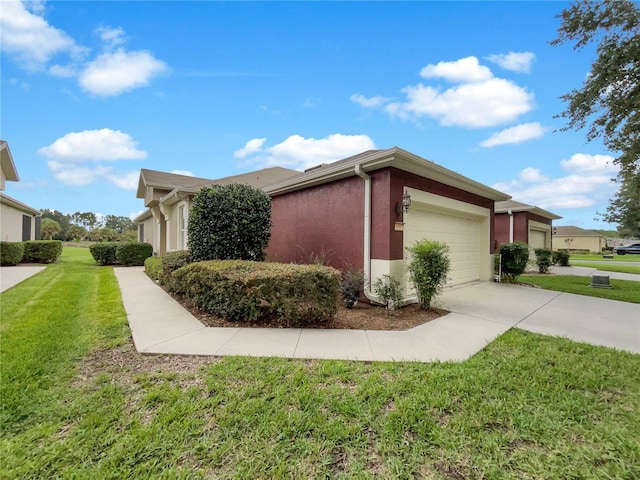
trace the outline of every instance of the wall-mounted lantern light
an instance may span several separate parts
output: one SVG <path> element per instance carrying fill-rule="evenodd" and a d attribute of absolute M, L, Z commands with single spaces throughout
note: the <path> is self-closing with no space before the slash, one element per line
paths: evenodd
<path fill-rule="evenodd" d="M 402 203 L 403 213 L 407 213 L 411 204 L 411 198 L 409 194 L 405 191 L 405 192 L 402 198 Z"/>
<path fill-rule="evenodd" d="M 553 227 L 553 235 L 557 235 L 557 227 Z"/>

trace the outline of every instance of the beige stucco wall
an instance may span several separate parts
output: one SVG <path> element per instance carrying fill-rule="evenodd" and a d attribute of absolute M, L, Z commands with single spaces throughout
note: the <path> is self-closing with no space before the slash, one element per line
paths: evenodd
<path fill-rule="evenodd" d="M 552 249 L 555 250 L 563 249 L 576 250 L 586 250 L 599 253 L 606 244 L 602 236 L 570 236 L 554 235 L 552 241 Z"/>
<path fill-rule="evenodd" d="M 26 215 L 24 212 L 4 203 L 0 203 L 0 237 L 2 241 L 10 241 L 19 242 L 23 240 L 22 235 L 23 215 Z M 31 215 L 27 215 L 27 216 L 31 217 L 31 226 L 30 239 L 35 239 L 35 216 Z"/>

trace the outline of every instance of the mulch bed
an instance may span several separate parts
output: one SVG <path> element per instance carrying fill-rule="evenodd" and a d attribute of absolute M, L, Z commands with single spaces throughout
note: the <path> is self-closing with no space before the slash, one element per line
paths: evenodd
<path fill-rule="evenodd" d="M 446 310 L 437 309 L 421 310 L 417 304 L 409 305 L 397 310 L 393 314 L 389 314 L 384 307 L 376 306 L 360 302 L 354 308 L 350 309 L 340 306 L 337 313 L 330 321 L 307 325 L 303 328 L 332 329 L 349 329 L 401 331 L 410 329 L 428 322 L 447 314 Z M 180 298 L 176 298 L 190 313 L 206 326 L 211 327 L 274 328 L 285 328 L 287 326 L 264 322 L 237 322 L 225 320 L 215 315 L 205 312 L 194 306 L 187 304 Z"/>

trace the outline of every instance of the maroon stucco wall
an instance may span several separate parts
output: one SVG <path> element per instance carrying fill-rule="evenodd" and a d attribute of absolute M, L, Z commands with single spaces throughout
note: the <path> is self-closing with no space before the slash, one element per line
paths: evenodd
<path fill-rule="evenodd" d="M 303 263 L 307 263 L 312 255 L 326 254 L 328 263 L 338 269 L 348 264 L 361 268 L 363 263 L 364 221 L 364 181 L 359 177 L 351 177 L 346 179 L 317 186 L 298 191 L 272 197 L 272 222 L 271 237 L 267 252 L 268 258 L 273 261 Z"/>
<path fill-rule="evenodd" d="M 273 261 L 302 263 L 309 261 L 311 255 L 328 254 L 327 263 L 338 268 L 348 265 L 362 267 L 364 250 L 364 180 L 356 175 L 345 179 L 289 193 L 273 196 L 272 201 L 272 223 L 271 238 L 267 251 L 268 258 Z M 489 199 L 425 178 L 394 168 L 385 168 L 371 172 L 372 207 L 371 257 L 375 259 L 394 260 L 403 258 L 403 233 L 395 230 L 395 222 L 402 222 L 402 215 L 397 215 L 396 206 L 401 200 L 406 186 L 491 209 L 491 250 L 495 248 L 493 237 L 493 216 L 494 202 Z"/>
<path fill-rule="evenodd" d="M 529 220 L 535 221 L 549 225 L 552 225 L 552 220 L 529 212 L 513 212 L 514 220 L 514 242 L 520 242 L 529 243 L 528 234 L 529 233 L 528 224 Z M 495 215 L 495 238 L 498 244 L 509 243 L 509 217 L 508 213 L 499 213 Z"/>
<path fill-rule="evenodd" d="M 400 202 L 404 191 L 405 186 L 486 208 L 490 209 L 490 253 L 494 253 L 497 246 L 494 240 L 494 201 L 466 191 L 446 185 L 442 183 L 394 168 L 388 168 L 391 172 L 391 178 L 390 195 L 394 210 L 395 208 L 395 203 Z M 392 241 L 390 247 L 391 259 L 399 259 L 403 258 L 403 237 L 401 232 L 393 232 L 396 234 L 391 236 Z M 400 217 L 397 221 L 401 221 Z"/>

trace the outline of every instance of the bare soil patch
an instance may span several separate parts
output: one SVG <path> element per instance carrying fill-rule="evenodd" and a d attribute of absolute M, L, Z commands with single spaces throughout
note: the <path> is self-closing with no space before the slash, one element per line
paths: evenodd
<path fill-rule="evenodd" d="M 382 307 L 360 302 L 352 309 L 340 306 L 336 315 L 330 321 L 305 325 L 305 328 L 332 329 L 352 329 L 401 331 L 410 329 L 428 322 L 447 314 L 446 310 L 437 309 L 421 310 L 417 304 L 408 305 L 390 314 Z M 206 326 L 213 327 L 285 328 L 287 326 L 274 324 L 270 322 L 255 322 L 251 321 L 241 322 L 228 321 L 217 316 L 203 311 L 196 307 L 184 303 L 180 298 L 175 298 L 193 315 Z"/>

